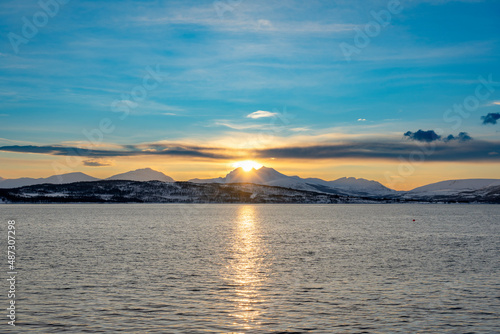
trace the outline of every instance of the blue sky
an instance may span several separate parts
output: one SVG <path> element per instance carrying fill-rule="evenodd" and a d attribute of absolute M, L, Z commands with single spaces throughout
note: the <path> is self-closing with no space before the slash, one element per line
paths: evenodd
<path fill-rule="evenodd" d="M 466 132 L 475 140 L 488 141 L 488 151 L 499 139 L 500 124 L 483 124 L 480 117 L 500 110 L 500 64 L 500 3 L 496 1 L 400 1 L 400 9 L 351 59 L 347 60 L 340 46 L 344 43 L 354 46 L 357 32 L 374 20 L 371 13 L 386 10 L 391 1 L 252 1 L 245 0 L 199 1 L 71 1 L 59 3 L 57 13 L 17 50 L 11 43 L 12 35 L 23 36 L 23 16 L 32 23 L 34 15 L 42 10 L 38 1 L 17 0 L 0 3 L 0 146 L 83 146 L 88 139 L 83 132 L 98 128 L 102 119 L 109 119 L 114 130 L 104 134 L 99 148 L 127 150 L 126 145 L 148 145 L 156 143 L 174 143 L 178 146 L 196 145 L 220 149 L 243 148 L 263 149 L 332 144 L 354 140 L 408 142 L 403 135 L 406 131 L 429 130 L 442 131 L 444 135 Z M 492 78 L 494 90 L 458 124 L 442 119 L 445 111 L 474 93 L 480 78 Z M 50 167 L 33 167 L 39 155 L 26 153 L 2 151 L 4 176 L 24 170 L 26 174 L 49 174 Z M 150 68 L 161 74 L 161 82 L 136 101 L 129 94 L 144 92 L 143 82 Z M 321 176 L 343 176 L 344 170 L 332 172 L 336 163 L 333 155 L 330 160 L 321 156 Z M 114 161 L 95 174 L 128 169 L 124 162 Z M 490 153 L 487 176 L 492 177 L 500 159 L 493 161 Z M 129 108 L 130 114 L 122 120 L 116 107 Z M 257 111 L 268 111 L 267 117 L 253 118 L 247 116 Z M 162 168 L 175 174 L 180 169 L 170 165 L 168 160 Z M 264 132 L 271 140 L 251 141 Z M 218 171 L 225 168 L 206 165 L 200 169 Z M 288 169 L 299 173 L 305 163 L 301 163 Z M 365 175 L 377 179 L 379 169 Z M 236 157 L 225 154 L 224 164 Z M 361 161 L 350 165 L 362 167 Z M 457 150 L 456 161 L 462 161 Z M 82 165 L 81 171 L 92 170 Z M 472 168 L 465 175 L 472 176 Z"/>

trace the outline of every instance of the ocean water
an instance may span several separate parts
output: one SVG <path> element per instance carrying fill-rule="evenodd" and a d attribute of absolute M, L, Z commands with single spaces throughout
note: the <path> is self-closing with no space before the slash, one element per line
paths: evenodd
<path fill-rule="evenodd" d="M 0 327 L 2 333 L 273 333 L 500 333 L 500 206 L 485 205 L 140 205 L 67 204 L 63 205 L 0 205 L 2 255 L 6 253 L 7 220 L 16 219 L 17 272 L 17 327 L 8 329 L 6 316 Z M 4 282 L 3 287 L 3 310 L 7 307 L 6 294 L 8 287 Z M 0 268 L 3 278 L 8 270 L 6 258 Z"/>

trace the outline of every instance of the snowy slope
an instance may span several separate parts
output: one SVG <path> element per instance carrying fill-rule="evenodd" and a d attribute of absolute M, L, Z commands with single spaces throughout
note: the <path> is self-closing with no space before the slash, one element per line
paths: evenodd
<path fill-rule="evenodd" d="M 45 184 L 43 183 L 56 184 L 63 184 L 77 182 L 82 182 L 93 181 L 100 180 L 80 172 L 75 172 L 66 174 L 56 175 L 46 178 L 29 178 L 9 179 L 5 179 L 2 181 L 0 181 L 0 188 L 14 188 L 32 185 Z"/>
<path fill-rule="evenodd" d="M 500 179 L 463 179 L 461 180 L 451 180 L 443 181 L 439 182 L 416 188 L 406 193 L 405 196 L 414 196 L 420 197 L 425 196 L 448 195 L 452 195 L 457 194 L 461 192 L 468 191 L 474 191 L 489 187 L 500 186 Z"/>
<path fill-rule="evenodd" d="M 105 180 L 121 180 L 138 181 L 142 182 L 147 181 L 154 181 L 171 182 L 175 182 L 172 178 L 160 172 L 153 170 L 149 168 L 145 168 L 143 169 L 139 169 L 120 174 L 115 175 L 108 178 Z"/>
<path fill-rule="evenodd" d="M 308 186 L 304 181 L 298 177 L 293 177 L 287 176 L 271 168 L 263 167 L 257 170 L 254 169 L 248 172 L 244 171 L 241 167 L 236 169 L 227 174 L 224 178 L 204 179 L 194 179 L 188 181 L 198 183 L 249 183 L 272 186 L 276 186 L 301 190 L 305 190 L 318 191 L 313 187 Z"/>
<path fill-rule="evenodd" d="M 375 181 L 371 181 L 363 179 L 349 178 L 343 178 L 333 181 L 327 181 L 315 178 L 310 178 L 304 179 L 297 176 L 287 176 L 271 168 L 263 167 L 257 170 L 253 170 L 249 172 L 245 172 L 242 168 L 238 168 L 232 171 L 223 178 L 209 179 L 202 180 L 198 179 L 193 179 L 189 182 L 200 183 L 251 183 L 272 186 L 276 186 L 300 190 L 317 191 L 329 193 L 351 194 L 356 195 L 388 195 L 398 193 L 390 189 Z"/>
<path fill-rule="evenodd" d="M 84 182 L 97 181 L 102 180 L 80 172 L 56 175 L 46 178 L 37 178 L 39 179 L 31 178 L 7 179 L 0 179 L 0 188 L 6 189 L 7 188 L 14 188 L 26 186 L 37 185 L 46 183 L 53 184 L 65 184 L 77 182 Z M 112 176 L 107 180 L 120 180 L 143 181 L 151 181 L 174 182 L 173 179 L 160 172 L 148 168 L 144 168 L 129 172 Z"/>
<path fill-rule="evenodd" d="M 344 177 L 333 181 L 328 182 L 329 186 L 335 188 L 348 192 L 360 193 L 375 194 L 381 195 L 382 194 L 392 194 L 397 192 L 384 186 L 378 182 L 361 178 L 358 179 L 353 177 L 348 178 Z"/>

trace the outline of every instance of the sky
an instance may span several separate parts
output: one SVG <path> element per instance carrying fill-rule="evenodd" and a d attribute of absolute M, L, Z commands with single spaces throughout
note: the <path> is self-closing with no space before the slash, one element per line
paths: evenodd
<path fill-rule="evenodd" d="M 286 174 L 330 180 L 348 176 L 376 180 L 393 189 L 404 190 L 447 179 L 478 178 L 500 178 L 500 1 L 393 0 L 283 1 L 238 0 L 126 1 L 16 0 L 0 2 L 0 178 L 41 177 L 79 171 L 99 178 L 139 168 L 152 167 L 178 180 L 224 176 L 238 161 L 251 160 Z"/>

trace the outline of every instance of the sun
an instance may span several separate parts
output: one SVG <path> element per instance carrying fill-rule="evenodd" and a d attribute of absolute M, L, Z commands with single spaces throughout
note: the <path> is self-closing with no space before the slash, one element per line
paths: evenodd
<path fill-rule="evenodd" d="M 256 169 L 256 170 L 262 167 L 262 165 L 254 161 L 248 160 L 244 161 L 242 161 L 236 162 L 231 165 L 236 168 L 237 168 L 241 167 L 244 171 L 248 172 L 252 170 L 252 169 Z"/>

